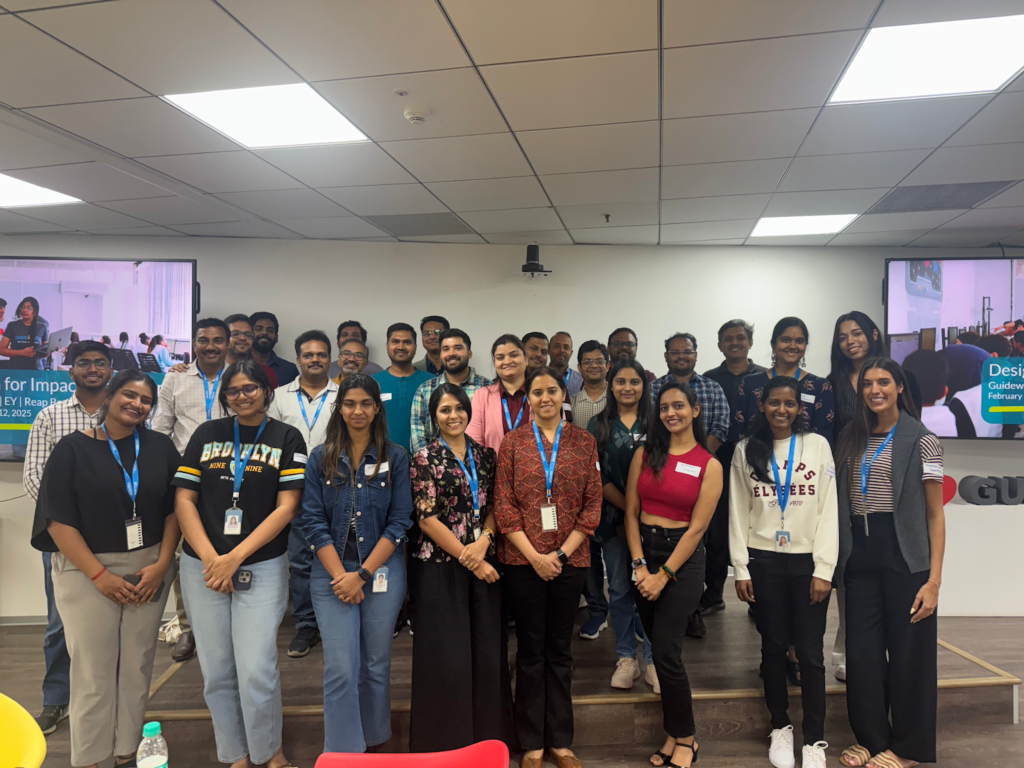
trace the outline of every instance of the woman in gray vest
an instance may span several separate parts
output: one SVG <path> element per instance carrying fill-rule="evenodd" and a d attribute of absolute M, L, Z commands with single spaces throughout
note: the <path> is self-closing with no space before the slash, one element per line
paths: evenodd
<path fill-rule="evenodd" d="M 858 743 L 844 751 L 841 760 L 844 765 L 872 768 L 905 768 L 936 760 L 937 648 L 937 608 L 945 542 L 942 451 L 938 439 L 921 424 L 902 368 L 890 358 L 873 358 L 863 365 L 858 380 L 858 411 L 840 437 L 837 459 L 839 501 L 840 567 L 845 569 L 847 625 L 847 700 L 850 722 Z"/>

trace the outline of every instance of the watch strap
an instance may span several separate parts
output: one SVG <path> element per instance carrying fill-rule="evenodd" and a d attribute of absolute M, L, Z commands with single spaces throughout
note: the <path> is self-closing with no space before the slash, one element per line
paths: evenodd
<path fill-rule="evenodd" d="M 564 566 L 568 561 L 568 557 L 561 548 L 558 548 L 556 552 L 559 560 Z"/>
<path fill-rule="evenodd" d="M 357 572 L 359 576 L 363 581 L 367 583 L 371 581 L 372 575 L 367 569 L 360 567 Z"/>
<path fill-rule="evenodd" d="M 637 570 L 639 568 L 647 565 L 645 558 L 637 558 L 632 561 L 631 565 L 633 570 Z"/>

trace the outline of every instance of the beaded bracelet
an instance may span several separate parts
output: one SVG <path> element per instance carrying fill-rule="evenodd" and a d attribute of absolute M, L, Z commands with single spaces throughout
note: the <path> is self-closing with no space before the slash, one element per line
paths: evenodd
<path fill-rule="evenodd" d="M 676 581 L 677 577 L 674 571 L 666 565 L 661 565 L 659 571 L 665 574 L 670 580 Z"/>

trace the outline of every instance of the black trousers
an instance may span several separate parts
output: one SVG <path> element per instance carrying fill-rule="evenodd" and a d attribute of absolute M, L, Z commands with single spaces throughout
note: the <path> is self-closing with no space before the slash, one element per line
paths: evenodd
<path fill-rule="evenodd" d="M 703 607 L 722 601 L 730 563 L 729 544 L 729 471 L 724 471 L 723 476 L 723 490 L 714 514 L 705 535 L 706 560 L 705 588 L 700 602 Z M 720 447 L 717 455 L 723 467 L 730 467 L 736 444 L 728 443 Z"/>
<path fill-rule="evenodd" d="M 416 577 L 409 579 L 418 610 L 413 649 L 410 751 L 429 752 L 457 749 L 482 740 L 499 739 L 514 747 L 511 692 L 507 663 L 507 644 L 502 640 L 501 619 L 501 590 L 499 583 L 489 584 L 480 580 L 457 562 L 431 563 L 412 558 L 410 565 Z"/>
<path fill-rule="evenodd" d="M 648 601 L 634 586 L 632 591 L 643 627 L 651 643 L 653 659 L 662 691 L 661 695 L 664 730 L 676 740 L 693 736 L 696 732 L 691 691 L 687 674 L 682 659 L 682 650 L 687 619 L 697 609 L 705 579 L 705 550 L 702 542 L 692 555 L 676 573 L 677 580 L 668 582 L 656 600 Z M 669 529 L 641 524 L 642 547 L 649 571 L 653 573 L 668 560 L 687 529 Z"/>
<path fill-rule="evenodd" d="M 543 581 L 530 565 L 506 565 L 504 578 L 516 627 L 517 644 L 514 713 L 516 730 L 522 749 L 527 751 L 548 748 L 569 748 L 574 739 L 574 723 L 571 690 L 572 666 L 573 661 L 571 649 L 575 618 L 586 577 L 586 568 L 563 566 L 561 574 L 551 581 Z"/>
<path fill-rule="evenodd" d="M 891 514 L 872 514 L 869 521 L 870 533 L 866 534 L 862 517 L 853 520 L 853 549 L 843 575 L 846 592 L 847 658 L 847 700 L 850 722 L 858 742 L 873 754 L 889 749 L 899 757 L 924 763 L 936 761 L 937 697 L 937 614 L 915 624 L 910 623 L 910 611 L 919 590 L 928 580 L 929 572 L 910 573 L 900 553 Z"/>
<path fill-rule="evenodd" d="M 794 644 L 800 666 L 803 715 L 803 743 L 810 746 L 824 739 L 825 701 L 825 671 L 823 645 L 829 598 L 820 603 L 810 605 L 810 590 L 814 567 L 813 556 L 809 554 L 788 554 L 748 549 L 750 574 L 757 607 L 757 625 L 762 641 L 762 671 L 766 702 L 770 712 L 773 729 L 781 729 L 791 724 L 788 712 L 788 685 L 786 671 L 788 646 Z"/>

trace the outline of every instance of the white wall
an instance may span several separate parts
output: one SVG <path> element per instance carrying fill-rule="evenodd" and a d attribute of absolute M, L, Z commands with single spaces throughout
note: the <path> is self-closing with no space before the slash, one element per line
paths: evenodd
<path fill-rule="evenodd" d="M 570 331 L 577 346 L 589 337 L 604 340 L 617 325 L 630 325 L 639 335 L 638 357 L 649 369 L 663 373 L 662 341 L 676 331 L 694 332 L 700 342 L 698 370 L 715 366 L 721 359 L 714 345 L 718 326 L 736 315 L 756 324 L 754 360 L 767 362 L 770 330 L 778 318 L 791 313 L 803 318 L 811 330 L 808 369 L 822 375 L 828 373 L 830 339 L 836 316 L 853 309 L 863 310 L 882 325 L 881 288 L 885 257 L 907 258 L 907 250 L 874 248 L 805 248 L 548 246 L 541 249 L 541 262 L 555 274 L 530 280 L 519 273 L 526 254 L 524 246 L 502 246 L 180 238 L 112 238 L 65 236 L 0 237 L 0 255 L 123 259 L 196 258 L 203 297 L 202 316 L 273 310 L 282 323 L 279 352 L 288 357 L 293 337 L 310 328 L 322 328 L 332 337 L 339 321 L 358 318 L 369 329 L 372 358 L 385 361 L 383 337 L 388 324 L 401 320 L 416 325 L 424 314 L 443 314 L 474 337 L 476 366 L 487 376 L 493 373 L 489 358 L 490 342 L 503 332 Z M 1024 537 L 1009 508 L 1003 515 L 967 506 L 961 513 L 984 520 L 984 526 L 967 532 L 949 547 L 943 599 L 945 612 L 965 614 L 975 609 L 965 598 L 990 592 L 981 613 L 1024 616 L 1020 595 L 997 586 L 1013 582 L 1011 552 Z M 42 615 L 44 607 L 38 554 L 27 545 L 33 507 L 23 499 L 0 504 L 0 619 Z M 1016 474 L 1024 447 L 963 445 L 950 448 L 951 474 L 960 479 L 959 463 L 985 465 L 987 474 Z M 21 494 L 19 465 L 0 465 L 0 500 Z M 978 255 L 976 251 L 916 249 L 911 253 L 922 258 Z M 985 568 L 976 559 L 979 547 L 985 551 Z"/>

